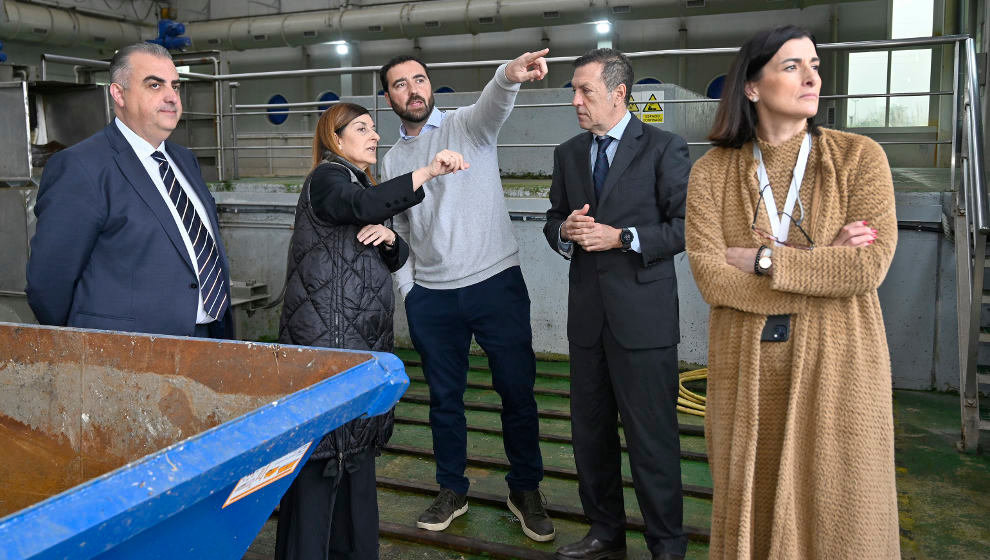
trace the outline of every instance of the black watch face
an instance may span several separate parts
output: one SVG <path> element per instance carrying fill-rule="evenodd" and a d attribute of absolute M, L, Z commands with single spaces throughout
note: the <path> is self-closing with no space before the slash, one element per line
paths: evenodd
<path fill-rule="evenodd" d="M 622 230 L 620 236 L 620 241 L 625 245 L 630 244 L 633 240 L 633 236 L 631 232 L 627 230 Z"/>

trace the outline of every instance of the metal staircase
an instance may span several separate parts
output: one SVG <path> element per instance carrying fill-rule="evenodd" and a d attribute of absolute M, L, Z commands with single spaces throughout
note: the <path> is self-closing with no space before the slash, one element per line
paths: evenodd
<path fill-rule="evenodd" d="M 957 184 L 955 173 L 959 170 L 961 183 L 956 192 L 956 205 L 954 223 L 957 266 L 957 297 L 960 379 L 961 440 L 957 444 L 960 451 L 975 452 L 979 449 L 980 430 L 990 430 L 990 421 L 981 417 L 979 401 L 980 384 L 990 385 L 990 369 L 981 368 L 979 347 L 984 344 L 990 345 L 990 332 L 983 332 L 982 328 L 984 305 L 990 305 L 990 291 L 984 282 L 986 268 L 990 263 L 987 258 L 987 238 L 990 233 L 990 211 L 986 182 L 981 102 L 974 39 L 968 38 L 955 45 L 956 72 L 955 77 L 955 94 L 953 148 L 953 185 Z"/>

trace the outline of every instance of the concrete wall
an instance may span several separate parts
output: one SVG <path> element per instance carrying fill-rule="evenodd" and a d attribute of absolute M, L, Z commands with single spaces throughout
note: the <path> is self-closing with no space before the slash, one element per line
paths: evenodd
<path fill-rule="evenodd" d="M 540 147 L 518 147 L 504 146 L 499 148 L 499 161 L 503 176 L 549 176 L 552 172 L 552 152 L 555 145 L 580 132 L 573 109 L 569 104 L 572 98 L 571 90 L 553 89 L 524 89 L 518 94 L 516 103 L 521 106 L 514 110 L 500 132 L 499 144 L 545 144 Z M 272 132 L 273 127 L 264 116 L 238 118 L 238 146 L 304 146 L 293 150 L 239 150 L 240 175 L 244 177 L 303 176 L 311 167 L 312 129 L 304 129 L 303 115 L 290 115 L 280 132 Z M 662 103 L 665 121 L 657 127 L 678 133 L 690 142 L 704 142 L 714 116 L 715 102 L 695 103 Z M 633 87 L 633 97 L 641 111 L 652 94 L 661 100 L 705 99 L 699 95 L 671 84 L 656 85 L 637 85 Z M 383 97 L 379 96 L 377 126 L 381 136 L 379 157 L 385 153 L 385 147 L 394 144 L 398 137 L 399 119 L 386 105 Z M 451 93 L 435 95 L 437 107 L 456 107 L 469 105 L 477 99 L 478 93 Z M 343 97 L 343 100 L 373 108 L 376 100 L 370 96 Z M 691 147 L 692 157 L 696 159 L 708 149 L 708 145 Z M 558 104 L 551 107 L 524 107 L 532 104 Z M 488 76 L 492 75 L 495 69 L 487 68 Z"/>
<path fill-rule="evenodd" d="M 952 241 L 939 232 L 902 230 L 893 263 L 879 291 L 891 355 L 894 387 L 902 388 L 947 390 L 958 386 L 958 361 L 955 300 L 955 259 Z M 296 194 L 286 193 L 283 185 L 244 182 L 236 192 L 215 192 L 221 211 L 222 235 L 230 256 L 233 279 L 265 281 L 273 295 L 282 288 Z M 541 215 L 550 204 L 545 198 L 509 197 L 507 202 L 532 303 L 532 322 L 535 351 L 546 354 L 566 355 L 567 262 L 549 248 L 542 233 Z M 675 257 L 679 293 L 681 338 L 679 359 L 707 364 L 708 309 L 694 282 L 685 252 Z M 932 227 L 941 223 L 944 203 L 948 203 L 948 193 L 897 193 L 897 210 L 900 221 Z M 249 338 L 272 338 L 277 336 L 278 309 L 255 312 L 242 336 Z M 397 293 L 395 331 L 398 344 L 410 347 L 404 308 Z"/>

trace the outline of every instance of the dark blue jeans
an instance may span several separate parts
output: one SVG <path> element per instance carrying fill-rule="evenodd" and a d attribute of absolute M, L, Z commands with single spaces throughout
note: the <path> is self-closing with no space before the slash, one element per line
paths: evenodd
<path fill-rule="evenodd" d="M 501 415 L 505 453 L 512 467 L 505 478 L 511 490 L 535 490 L 543 476 L 537 409 L 534 397 L 535 367 L 530 320 L 530 300 L 520 268 L 515 266 L 475 285 L 441 291 L 416 285 L 407 295 L 405 304 L 410 333 L 415 348 L 422 355 L 424 372 L 430 391 L 430 419 L 437 469 L 436 480 L 443 487 L 465 495 L 470 484 L 465 475 L 467 444 L 464 393 L 466 388 L 470 342 L 473 335 L 488 357 L 494 388 L 502 399 L 503 411 Z"/>

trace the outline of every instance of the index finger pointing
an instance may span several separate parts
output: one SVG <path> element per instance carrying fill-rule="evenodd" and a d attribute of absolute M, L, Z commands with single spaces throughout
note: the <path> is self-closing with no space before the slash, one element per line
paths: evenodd
<path fill-rule="evenodd" d="M 549 48 L 545 48 L 537 52 L 528 53 L 528 52 L 524 54 L 525 59 L 530 63 L 535 61 L 539 58 L 544 56 L 549 53 Z"/>

